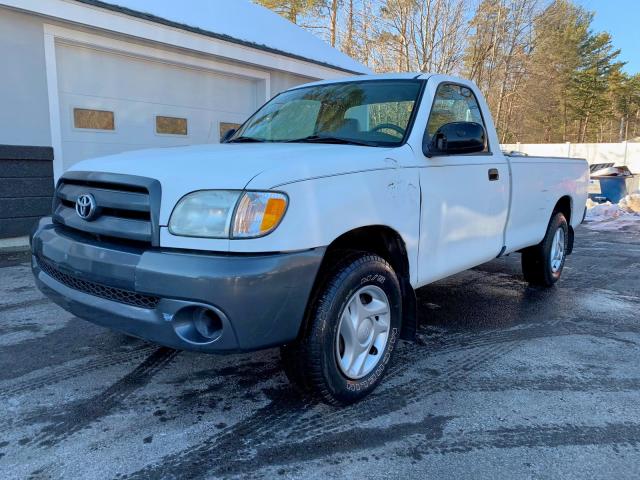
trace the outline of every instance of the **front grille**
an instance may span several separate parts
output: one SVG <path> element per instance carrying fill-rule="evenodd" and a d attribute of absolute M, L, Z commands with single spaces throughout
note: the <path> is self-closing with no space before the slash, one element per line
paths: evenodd
<path fill-rule="evenodd" d="M 36 256 L 37 262 L 41 270 L 59 282 L 70 288 L 95 296 L 109 300 L 146 309 L 154 309 L 159 302 L 160 298 L 155 296 L 146 295 L 81 279 L 66 273 L 57 268 L 54 264 L 39 256 Z"/>
<path fill-rule="evenodd" d="M 54 199 L 53 221 L 68 228 L 100 238 L 119 239 L 126 242 L 144 243 L 148 245 L 158 245 L 157 217 L 160 192 L 159 182 L 148 178 L 117 174 L 82 172 L 69 172 L 62 177 L 57 186 Z M 78 197 L 89 194 L 95 201 L 95 211 L 90 220 L 84 219 L 77 214 L 75 206 Z"/>

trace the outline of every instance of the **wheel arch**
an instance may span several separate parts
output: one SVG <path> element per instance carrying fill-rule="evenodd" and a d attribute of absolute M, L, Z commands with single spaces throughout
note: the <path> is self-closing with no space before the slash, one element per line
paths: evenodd
<path fill-rule="evenodd" d="M 308 314 L 311 306 L 315 300 L 315 294 L 321 286 L 327 272 L 333 264 L 347 252 L 352 251 L 363 251 L 373 253 L 385 259 L 392 267 L 396 273 L 400 285 L 402 297 L 402 328 L 400 338 L 414 341 L 417 327 L 417 302 L 415 292 L 410 282 L 410 270 L 409 259 L 406 246 L 402 237 L 396 230 L 384 225 L 371 225 L 356 228 L 340 235 L 330 243 L 326 250 L 307 305 L 307 311 L 301 332 L 303 332 L 308 322 Z"/>
<path fill-rule="evenodd" d="M 552 212 L 552 217 L 556 213 L 560 212 L 564 215 L 569 225 L 571 222 L 573 207 L 573 198 L 569 195 L 564 195 L 557 201 Z"/>
<path fill-rule="evenodd" d="M 571 221 L 573 213 L 573 198 L 569 195 L 564 195 L 557 201 L 551 215 L 551 219 L 557 213 L 562 213 L 565 217 L 567 221 L 569 234 L 568 237 L 567 256 L 572 253 L 574 244 L 574 236 L 575 238 L 574 230 L 571 224 Z"/>

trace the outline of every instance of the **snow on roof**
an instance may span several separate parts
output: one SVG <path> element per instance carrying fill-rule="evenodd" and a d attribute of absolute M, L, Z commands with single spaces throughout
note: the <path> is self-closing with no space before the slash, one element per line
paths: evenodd
<path fill-rule="evenodd" d="M 324 65 L 351 73 L 370 73 L 369 69 L 313 35 L 268 9 L 246 0 L 77 0 L 83 3 L 109 9 L 176 27 L 191 30 L 225 40 Z"/>

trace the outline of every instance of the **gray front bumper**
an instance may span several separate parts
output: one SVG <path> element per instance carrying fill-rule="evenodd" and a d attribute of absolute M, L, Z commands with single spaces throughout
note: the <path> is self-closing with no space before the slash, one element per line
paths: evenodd
<path fill-rule="evenodd" d="M 144 249 L 94 241 L 52 224 L 50 217 L 41 220 L 32 236 L 32 267 L 38 287 L 56 303 L 80 318 L 173 348 L 211 352 L 256 350 L 286 343 L 296 338 L 316 275 L 324 254 L 324 248 L 281 254 L 212 254 L 160 249 Z M 193 341 L 181 335 L 176 313 L 193 306 L 209 307 L 219 313 L 223 327 L 220 337 L 210 341 Z M 76 287 L 85 283 L 132 293 L 160 297 L 152 306 L 136 306 L 102 296 L 96 296 Z M 55 276 L 47 269 L 56 268 Z"/>

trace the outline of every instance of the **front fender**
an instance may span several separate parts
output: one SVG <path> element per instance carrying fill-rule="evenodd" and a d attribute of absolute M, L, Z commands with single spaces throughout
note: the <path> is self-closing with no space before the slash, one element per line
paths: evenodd
<path fill-rule="evenodd" d="M 402 168 L 390 168 L 312 179 L 277 187 L 289 195 L 290 202 L 286 215 L 279 227 L 268 236 L 247 241 L 231 240 L 230 251 L 262 252 L 271 251 L 292 251 L 327 246 L 343 234 L 358 228 L 373 225 L 383 225 L 395 230 L 402 238 L 406 246 L 412 280 L 417 271 L 417 250 L 419 237 L 420 191 L 418 169 Z"/>

